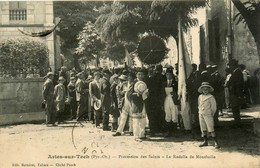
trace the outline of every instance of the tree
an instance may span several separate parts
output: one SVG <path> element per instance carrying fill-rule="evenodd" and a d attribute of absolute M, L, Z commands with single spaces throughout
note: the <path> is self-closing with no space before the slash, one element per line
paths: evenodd
<path fill-rule="evenodd" d="M 204 7 L 205 5 L 205 1 L 201 0 L 196 0 L 192 1 L 153 1 L 151 5 L 150 22 L 150 26 L 152 30 L 163 38 L 167 38 L 172 35 L 176 40 L 178 37 L 178 25 L 179 17 L 182 21 L 182 28 L 185 32 L 186 31 L 191 27 L 197 25 L 198 21 L 196 18 L 192 18 L 192 14 L 197 8 Z"/>
<path fill-rule="evenodd" d="M 110 44 L 116 43 L 120 45 L 123 45 L 127 47 L 128 43 L 130 46 L 132 45 L 138 41 L 138 33 L 142 32 L 142 27 L 134 26 L 132 25 L 138 25 L 138 23 L 142 20 L 144 15 L 142 17 L 142 9 L 139 4 L 141 2 L 122 2 L 114 1 L 116 2 L 108 3 L 104 4 L 99 10 L 100 14 L 95 23 L 97 27 L 97 29 L 101 32 L 101 36 L 102 40 Z M 147 4 L 149 3 L 144 3 Z"/>
<path fill-rule="evenodd" d="M 96 19 L 99 13 L 96 9 L 97 8 L 103 4 L 102 2 L 92 2 L 74 1 L 76 2 L 70 1 L 72 2 L 64 1 L 54 1 L 54 15 L 55 17 L 59 17 L 61 19 L 61 23 L 59 25 L 60 30 L 56 30 L 57 34 L 61 37 L 61 50 L 63 54 L 66 58 L 74 59 L 73 57 L 72 57 L 78 44 L 78 42 L 77 37 L 79 33 L 83 28 L 88 21 L 95 22 Z M 77 64 L 77 56 L 75 56 L 75 61 L 76 59 L 75 64 Z"/>
<path fill-rule="evenodd" d="M 78 45 L 78 46 L 75 53 L 77 54 L 79 58 L 81 63 L 85 64 L 91 60 L 94 59 L 98 60 L 100 57 L 101 52 L 104 50 L 105 44 L 101 42 L 101 39 L 99 34 L 96 29 L 94 24 L 90 21 L 86 23 L 86 24 L 82 31 L 78 34 L 77 40 L 79 40 Z"/>
<path fill-rule="evenodd" d="M 172 35 L 177 39 L 178 29 L 177 27 L 178 23 L 178 16 L 181 16 L 182 21 L 184 30 L 187 30 L 188 28 L 197 24 L 197 20 L 191 17 L 191 13 L 196 9 L 205 5 L 205 1 L 201 1 L 196 1 L 156 1 L 134 2 L 115 2 L 106 4 L 99 9 L 100 15 L 95 23 L 98 29 L 101 33 L 101 38 L 108 43 L 119 44 L 123 44 L 129 51 L 129 43 L 131 48 L 135 48 L 131 46 L 136 46 L 139 40 L 140 34 L 147 32 L 154 32 L 160 36 L 166 38 Z"/>
<path fill-rule="evenodd" d="M 253 0 L 247 1 L 243 3 L 242 1 L 238 0 L 232 0 L 233 3 L 240 13 L 234 17 L 234 19 L 238 18 L 238 23 L 241 22 L 243 22 L 247 24 L 248 28 L 252 34 L 255 40 L 257 47 L 259 59 L 260 60 L 260 20 L 260 1 L 258 0 Z"/>

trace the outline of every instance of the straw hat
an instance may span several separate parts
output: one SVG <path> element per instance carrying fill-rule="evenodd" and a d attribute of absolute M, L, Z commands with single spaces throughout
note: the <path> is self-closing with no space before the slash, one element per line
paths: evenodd
<path fill-rule="evenodd" d="M 52 72 L 48 72 L 46 76 L 47 77 L 54 76 L 54 73 Z"/>
<path fill-rule="evenodd" d="M 101 76 L 101 73 L 97 71 L 98 72 L 96 72 L 92 75 L 97 76 L 99 76 L 97 75 Z"/>
<path fill-rule="evenodd" d="M 209 88 L 209 92 L 213 92 L 214 90 L 215 89 L 211 86 L 210 85 L 208 82 L 202 82 L 202 83 L 198 90 L 199 93 L 202 93 L 202 88 L 207 87 Z"/>
<path fill-rule="evenodd" d="M 119 79 L 127 81 L 125 80 L 127 80 L 127 76 L 122 74 L 123 75 L 120 75 Z"/>
<path fill-rule="evenodd" d="M 64 77 L 63 78 L 62 76 L 57 79 L 60 81 L 66 81 Z"/>
<path fill-rule="evenodd" d="M 100 110 L 101 106 L 101 100 L 99 99 L 95 101 L 94 101 L 93 105 L 94 103 L 94 108 L 96 111 Z"/>
<path fill-rule="evenodd" d="M 76 76 L 79 78 L 83 78 L 84 76 L 83 72 L 79 72 Z"/>
<path fill-rule="evenodd" d="M 137 81 L 134 87 L 134 91 L 140 94 L 141 94 L 147 89 L 147 85 L 142 81 L 138 81 L 138 83 Z"/>

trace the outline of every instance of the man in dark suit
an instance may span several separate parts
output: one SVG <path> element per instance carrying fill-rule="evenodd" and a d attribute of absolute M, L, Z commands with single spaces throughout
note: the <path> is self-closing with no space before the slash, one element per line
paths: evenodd
<path fill-rule="evenodd" d="M 196 64 L 192 64 L 193 70 L 189 77 L 188 76 L 187 83 L 187 87 L 188 97 L 190 104 L 191 113 L 192 117 L 192 122 L 193 128 L 199 128 L 199 123 L 198 106 L 198 100 L 199 94 L 198 89 L 200 86 L 201 85 L 200 80 L 200 75 L 198 70 L 197 72 L 197 66 Z"/>
<path fill-rule="evenodd" d="M 235 127 L 240 126 L 240 111 L 242 98 L 243 92 L 244 83 L 243 79 L 243 75 L 241 71 L 238 66 L 238 61 L 234 59 L 232 59 L 228 64 L 232 71 L 233 71 L 229 81 L 228 80 L 227 86 L 231 87 L 230 88 L 231 103 L 232 109 L 233 114 L 235 122 Z"/>
<path fill-rule="evenodd" d="M 86 103 L 87 99 L 86 101 L 87 96 L 86 98 L 87 91 L 86 93 L 85 85 L 84 80 L 85 82 L 85 77 L 83 72 L 81 72 L 77 74 L 78 79 L 75 85 L 76 93 L 76 99 L 78 107 L 77 110 L 77 118 L 76 116 L 77 121 L 82 120 L 84 116 L 84 112 L 85 113 L 87 108 Z"/>
<path fill-rule="evenodd" d="M 93 106 L 93 103 L 96 101 L 101 100 L 100 84 L 99 79 L 100 81 L 101 74 L 99 72 L 95 72 L 94 75 L 94 79 L 93 81 L 89 83 L 89 93 L 91 101 L 91 106 Z M 101 126 L 100 125 L 100 120 L 102 113 L 101 109 L 94 109 L 94 116 L 95 116 L 94 118 L 96 126 L 97 127 Z"/>
<path fill-rule="evenodd" d="M 223 113 L 222 112 L 224 100 L 224 87 L 225 79 L 221 76 L 219 72 L 218 73 L 217 65 L 211 65 L 213 74 L 212 72 L 211 76 L 212 82 L 212 86 L 214 89 L 213 95 L 214 95 L 216 100 L 217 106 L 217 110 L 214 116 L 214 125 L 217 126 L 219 126 L 218 125 L 219 112 Z"/>
<path fill-rule="evenodd" d="M 162 74 L 162 67 L 163 66 L 159 65 L 157 67 L 156 65 L 155 74 L 147 80 L 149 81 L 147 84 L 149 91 L 149 96 L 147 99 L 147 115 L 149 120 L 149 124 L 150 132 L 151 136 L 155 136 L 155 133 L 161 132 L 164 119 L 163 118 L 164 114 L 163 109 L 163 100 L 161 90 L 162 92 L 162 83 L 166 81 L 166 77 L 163 75 Z"/>
<path fill-rule="evenodd" d="M 109 116 L 111 104 L 111 98 L 110 89 L 109 74 L 110 74 L 109 70 L 103 70 L 103 77 L 100 82 L 100 89 L 102 97 L 101 100 L 102 104 L 103 118 L 103 130 L 106 131 L 110 130 L 108 124 L 109 126 Z"/>
<path fill-rule="evenodd" d="M 55 108 L 54 103 L 54 86 L 53 82 L 54 74 L 52 72 L 48 72 L 46 76 L 47 79 L 43 85 L 42 93 L 45 105 L 46 117 L 46 125 L 49 126 L 49 124 L 53 124 L 51 125 L 56 126 L 55 123 L 56 113 L 54 109 Z"/>

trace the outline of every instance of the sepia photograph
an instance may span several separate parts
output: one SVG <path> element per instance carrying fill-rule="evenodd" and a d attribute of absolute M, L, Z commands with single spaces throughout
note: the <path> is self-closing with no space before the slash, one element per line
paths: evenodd
<path fill-rule="evenodd" d="M 0 152 L 0 168 L 179 168 L 260 168 L 260 0 L 31 0 L 11 1 L 0 0 Z"/>

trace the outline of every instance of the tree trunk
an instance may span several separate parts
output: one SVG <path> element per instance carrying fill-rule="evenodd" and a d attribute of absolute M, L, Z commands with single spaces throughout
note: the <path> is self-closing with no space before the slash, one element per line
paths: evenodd
<path fill-rule="evenodd" d="M 257 47 L 258 54 L 259 60 L 259 65 L 260 63 L 260 35 L 258 35 L 255 39 L 255 40 Z M 259 33 L 258 32 L 258 34 L 259 34 Z"/>

